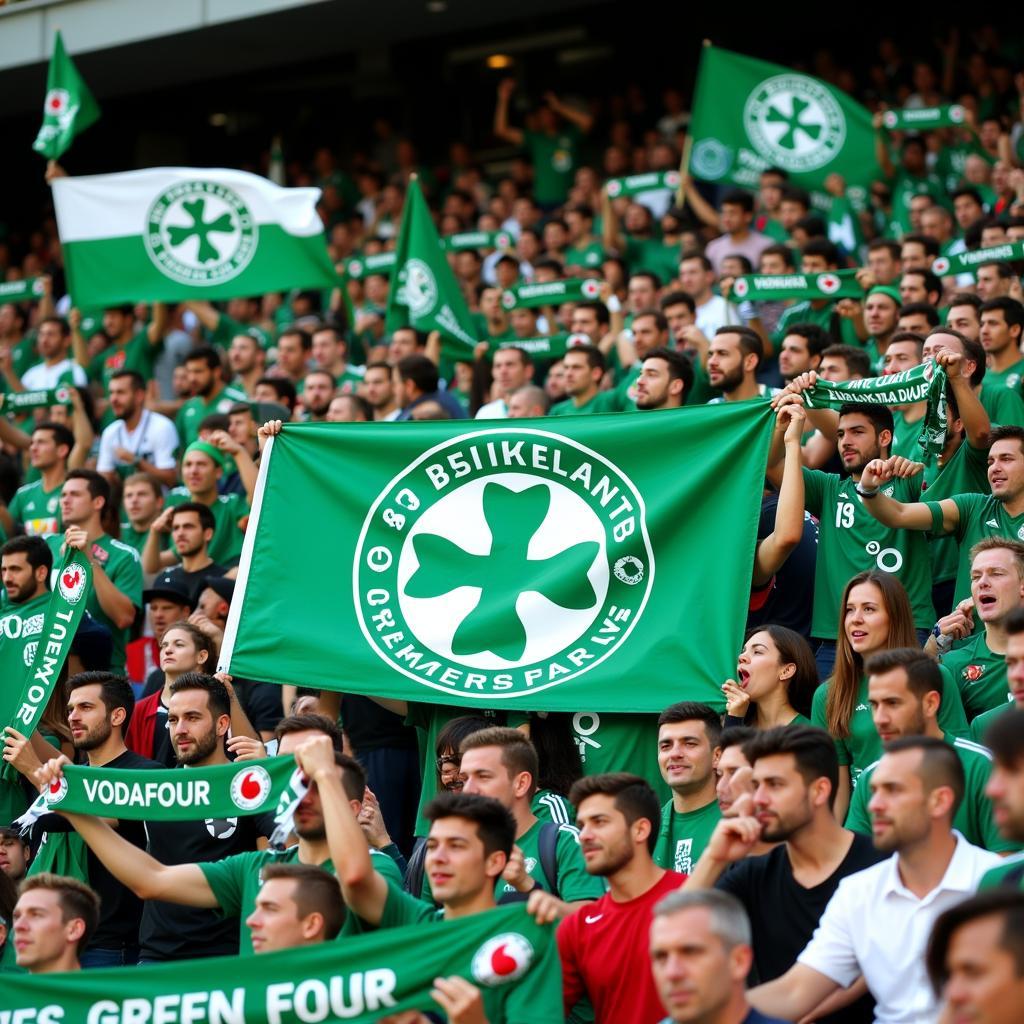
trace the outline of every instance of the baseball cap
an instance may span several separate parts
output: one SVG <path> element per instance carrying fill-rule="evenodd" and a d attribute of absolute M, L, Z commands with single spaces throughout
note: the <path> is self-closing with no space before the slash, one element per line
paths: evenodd
<path fill-rule="evenodd" d="M 235 581 L 227 577 L 210 575 L 203 578 L 198 593 L 207 588 L 211 589 L 219 596 L 229 604 L 231 603 L 233 596 Z"/>
<path fill-rule="evenodd" d="M 163 598 L 194 610 L 195 602 L 191 588 L 181 578 L 169 573 L 165 573 L 155 578 L 150 588 L 143 591 L 143 602 L 148 603 L 155 598 Z"/>

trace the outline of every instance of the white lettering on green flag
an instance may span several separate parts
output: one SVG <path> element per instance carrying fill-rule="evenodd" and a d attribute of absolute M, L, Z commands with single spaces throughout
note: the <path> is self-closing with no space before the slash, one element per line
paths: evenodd
<path fill-rule="evenodd" d="M 864 291 L 856 278 L 856 269 L 815 273 L 797 273 L 773 275 L 753 274 L 739 277 L 734 280 L 729 297 L 733 302 L 794 299 L 834 299 L 842 297 L 863 297 Z"/>
<path fill-rule="evenodd" d="M 47 77 L 47 88 L 43 109 L 43 120 L 32 148 L 49 159 L 56 160 L 68 149 L 74 138 L 98 119 L 101 110 L 64 47 L 61 33 L 57 30 Z"/>
<path fill-rule="evenodd" d="M 253 174 L 229 169 L 155 168 L 116 174 L 57 178 L 53 183 L 53 196 L 71 294 L 77 306 L 99 308 L 135 301 L 215 300 L 301 288 L 329 288 L 337 285 L 337 274 L 327 254 L 322 223 L 316 211 L 318 188 L 285 189 Z"/>
<path fill-rule="evenodd" d="M 631 197 L 644 192 L 655 190 L 678 189 L 680 182 L 680 176 L 677 170 L 658 172 L 651 172 L 610 179 L 605 183 L 605 189 L 609 198 Z"/>
<path fill-rule="evenodd" d="M 394 272 L 396 261 L 396 254 L 392 251 L 351 257 L 344 262 L 344 272 L 346 276 L 355 280 L 374 274 L 381 274 L 390 278 Z"/>
<path fill-rule="evenodd" d="M 748 497 L 762 481 L 773 415 L 766 403 L 740 403 L 657 413 L 571 418 L 537 427 L 417 423 L 401 430 L 365 424 L 287 424 L 264 456 L 221 658 L 225 672 L 406 700 L 442 701 L 467 706 L 503 703 L 549 710 L 653 711 L 683 697 L 721 704 L 720 682 L 732 669 L 745 618 L 758 510 Z M 280 629 L 280 607 L 293 600 L 301 613 L 285 632 Z M 295 535 L 293 513 L 299 501 L 311 527 Z M 297 581 L 294 564 L 325 566 Z M 344 678 L 333 669 L 338 649 L 346 651 Z M 727 522 L 729 543 L 708 547 Z M 712 616 L 693 615 L 694 608 L 715 608 Z"/>
<path fill-rule="evenodd" d="M 480 249 L 495 249 L 510 250 L 515 246 L 511 235 L 506 231 L 472 231 L 452 234 L 441 239 L 442 246 L 445 251 L 452 252 Z"/>
<path fill-rule="evenodd" d="M 519 904 L 456 919 L 382 930 L 367 935 L 346 937 L 343 945 L 334 942 L 254 956 L 218 957 L 134 968 L 41 975 L 4 974 L 0 1024 L 278 1024 L 366 1024 L 410 1010 L 438 1011 L 430 995 L 435 978 L 458 975 L 480 987 L 486 1019 L 492 1022 L 531 1020 L 537 1024 L 558 1024 L 561 1020 L 561 974 L 553 926 L 538 926 Z"/>
<path fill-rule="evenodd" d="M 43 279 L 39 277 L 33 277 L 20 280 L 0 282 L 0 303 L 30 301 L 38 300 L 43 295 Z"/>
<path fill-rule="evenodd" d="M 839 172 L 848 185 L 867 186 L 879 173 L 874 153 L 874 133 L 870 113 L 844 93 L 818 78 L 716 47 L 706 46 L 702 51 L 689 131 L 693 139 L 689 170 L 697 179 L 726 182 L 754 189 L 758 184 L 760 173 L 771 165 L 789 173 L 790 181 L 808 188 L 823 188 L 827 175 Z"/>
<path fill-rule="evenodd" d="M 18 392 L 8 392 L 0 397 L 0 412 L 22 411 L 40 408 L 47 408 L 54 405 L 70 405 L 72 400 L 71 396 L 72 388 L 68 386 L 63 386 L 53 389 L 42 389 L 34 391 Z"/>
<path fill-rule="evenodd" d="M 491 342 L 489 346 L 491 355 L 500 349 L 519 348 L 536 358 L 556 360 L 562 358 L 569 347 L 590 344 L 589 338 L 584 335 L 562 332 L 547 336 L 503 339 Z"/>
<path fill-rule="evenodd" d="M 905 108 L 898 110 L 886 110 L 883 115 L 883 125 L 890 130 L 929 130 L 959 126 L 965 123 L 965 108 L 959 104 L 949 104 L 929 107 L 913 108 Z"/>
<path fill-rule="evenodd" d="M 1024 241 L 1016 241 L 981 249 L 967 251 L 948 256 L 939 257 L 933 261 L 932 271 L 939 276 L 946 276 L 974 271 L 979 265 L 989 262 L 1007 262 L 1024 260 Z"/>
<path fill-rule="evenodd" d="M 506 290 L 502 294 L 502 304 L 506 310 L 521 308 L 532 308 L 550 305 L 558 305 L 564 302 L 599 301 L 601 292 L 601 281 L 591 278 L 570 278 L 550 282 L 522 284 Z"/>

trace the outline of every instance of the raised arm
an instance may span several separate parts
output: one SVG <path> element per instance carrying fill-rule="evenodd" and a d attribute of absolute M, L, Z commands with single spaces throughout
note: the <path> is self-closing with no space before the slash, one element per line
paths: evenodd
<path fill-rule="evenodd" d="M 80 392 L 76 387 L 70 388 L 72 412 L 72 429 L 75 443 L 68 457 L 68 469 L 74 469 L 82 468 L 88 460 L 95 437 L 95 433 L 86 411 Z"/>
<path fill-rule="evenodd" d="M 498 87 L 497 100 L 494 117 L 493 130 L 496 136 L 515 145 L 522 145 L 525 137 L 522 130 L 511 127 L 508 122 L 508 109 L 511 96 L 515 88 L 515 80 L 509 78 L 502 81 Z"/>
<path fill-rule="evenodd" d="M 212 433 L 210 440 L 219 450 L 227 452 L 234 460 L 238 469 L 240 479 L 245 489 L 247 501 L 252 504 L 258 473 L 258 468 L 247 450 L 239 444 L 224 429 Z"/>
<path fill-rule="evenodd" d="M 801 436 L 805 421 L 805 409 L 795 403 L 781 407 L 778 419 L 786 423 L 784 437 L 785 452 L 779 497 L 773 531 L 758 544 L 755 555 L 753 578 L 753 586 L 762 586 L 769 581 L 800 542 L 803 535 L 804 515 L 804 484 L 802 466 Z"/>
<path fill-rule="evenodd" d="M 602 187 L 601 192 L 602 244 L 606 250 L 621 253 L 623 246 L 619 223 L 619 219 L 610 196 L 607 194 L 606 188 Z"/>
<path fill-rule="evenodd" d="M 169 315 L 167 305 L 162 302 L 154 302 L 151 309 L 151 319 L 147 329 L 147 335 L 150 345 L 155 346 L 162 342 L 167 332 L 169 324 Z"/>
<path fill-rule="evenodd" d="M 876 159 L 885 177 L 890 178 L 896 174 L 889 152 L 887 134 L 884 127 L 883 112 L 879 111 L 873 115 L 873 124 L 875 131 L 875 153 Z"/>
<path fill-rule="evenodd" d="M 221 315 L 219 311 L 208 301 L 191 300 L 183 303 L 184 308 L 192 312 L 203 327 L 210 331 L 215 331 L 219 324 Z"/>
<path fill-rule="evenodd" d="M 900 502 L 882 493 L 880 488 L 883 484 L 896 477 L 915 475 L 910 469 L 921 465 L 897 456 L 884 460 L 876 459 L 869 463 L 863 471 L 858 489 L 863 499 L 863 504 L 870 514 L 885 526 L 897 529 L 932 530 L 935 526 L 931 510 L 926 502 Z M 959 524 L 959 510 L 953 499 L 944 499 L 938 503 L 942 513 L 942 532 L 947 534 L 955 531 Z"/>
<path fill-rule="evenodd" d="M 587 112 L 563 103 L 553 91 L 549 91 L 544 94 L 544 98 L 550 108 L 561 117 L 576 125 L 584 134 L 588 133 L 593 125 L 594 117 Z"/>
<path fill-rule="evenodd" d="M 979 398 L 971 386 L 969 378 L 962 374 L 963 357 L 960 353 L 942 349 L 936 355 L 936 362 L 945 368 L 949 384 L 955 399 L 960 418 L 967 436 L 968 443 L 975 449 L 982 449 L 988 447 L 991 430 L 991 422 L 987 413 Z"/>
<path fill-rule="evenodd" d="M 686 200 L 695 214 L 704 224 L 717 230 L 721 230 L 721 224 L 719 214 L 712 205 L 708 203 L 700 193 L 692 179 L 687 178 L 684 184 Z"/>

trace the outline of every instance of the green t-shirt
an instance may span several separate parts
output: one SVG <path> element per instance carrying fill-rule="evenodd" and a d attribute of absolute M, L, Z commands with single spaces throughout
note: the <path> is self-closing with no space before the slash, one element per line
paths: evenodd
<path fill-rule="evenodd" d="M 29 368 L 43 361 L 36 348 L 36 332 L 32 330 L 26 334 L 23 338 L 11 347 L 12 370 L 20 379 Z"/>
<path fill-rule="evenodd" d="M 610 772 L 628 772 L 644 778 L 655 790 L 662 802 L 671 797 L 671 791 L 663 780 L 658 762 L 658 730 L 656 714 L 637 714 L 606 712 L 576 712 L 572 718 L 572 728 L 580 754 L 584 775 L 588 776 Z"/>
<path fill-rule="evenodd" d="M 1015 704 L 1012 697 L 1008 695 L 1006 702 L 1002 705 L 982 713 L 971 722 L 969 734 L 971 740 L 980 744 L 984 744 L 986 732 L 996 718 L 1006 712 L 1015 708 Z"/>
<path fill-rule="evenodd" d="M 836 303 L 831 301 L 819 308 L 814 308 L 809 300 L 805 300 L 788 307 L 782 313 L 771 336 L 777 351 L 792 325 L 810 323 L 819 326 L 839 343 L 863 347 L 856 334 L 852 321 L 848 318 L 834 316 Z M 835 338 L 833 331 L 835 321 L 838 321 L 839 337 Z"/>
<path fill-rule="evenodd" d="M 198 863 L 224 917 L 238 917 L 241 954 L 251 953 L 251 932 L 245 922 L 255 908 L 255 903 L 260 887 L 263 866 L 276 863 L 298 863 L 299 846 L 295 845 L 278 854 L 266 849 L 237 854 L 218 861 Z M 375 870 L 389 881 L 401 886 L 401 875 L 393 859 L 377 850 L 370 850 Z M 354 913 L 347 912 L 339 937 L 360 933 L 368 928 Z M 335 874 L 335 868 L 330 859 L 317 866 L 330 873 Z"/>
<path fill-rule="evenodd" d="M 123 543 L 127 544 L 139 553 L 140 558 L 150 530 L 136 531 L 129 521 L 122 521 L 120 524 L 120 538 Z M 166 543 L 164 543 L 161 549 L 166 549 Z"/>
<path fill-rule="evenodd" d="M 580 247 L 568 247 L 564 254 L 564 267 L 578 266 L 590 269 L 599 268 L 605 259 L 605 252 L 601 243 L 594 241 Z"/>
<path fill-rule="evenodd" d="M 483 1003 L 484 1015 L 489 1024 L 563 1024 L 561 965 L 556 943 L 551 942 L 543 958 L 534 964 L 527 974 L 515 984 L 492 987 L 482 986 L 480 990 Z M 411 925 L 435 923 L 444 920 L 444 912 L 404 891 L 399 883 L 389 882 L 389 892 L 380 924 L 381 929 Z"/>
<path fill-rule="evenodd" d="M 926 499 L 935 501 L 965 493 L 985 494 L 989 492 L 987 476 L 987 449 L 975 449 L 965 440 L 945 465 L 939 469 L 934 461 L 928 462 L 924 473 Z M 933 584 L 954 580 L 957 574 L 959 555 L 956 539 L 952 535 L 930 537 L 929 544 L 932 558 Z M 1003 393 L 1010 395 L 1004 388 Z"/>
<path fill-rule="evenodd" d="M 963 181 L 967 157 L 978 154 L 990 165 L 995 162 L 985 149 L 975 139 L 954 145 L 942 145 L 937 155 L 933 170 L 943 183 L 948 194 L 954 192 Z M 984 188 L 979 187 L 978 191 L 982 193 L 983 200 L 987 201 Z"/>
<path fill-rule="evenodd" d="M 524 146 L 529 154 L 534 172 L 533 190 L 536 201 L 544 206 L 565 202 L 578 162 L 578 152 L 581 133 L 576 125 L 568 125 L 552 135 L 527 130 L 523 132 Z"/>
<path fill-rule="evenodd" d="M 982 877 L 978 885 L 978 892 L 990 889 L 1002 887 L 1003 885 L 1012 883 L 1017 889 L 1024 889 L 1024 873 L 1021 873 L 1021 865 L 1024 860 L 1024 854 L 1005 858 L 999 865 L 988 870 Z M 1018 876 L 1005 882 L 1006 876 L 1012 874 Z"/>
<path fill-rule="evenodd" d="M 911 422 L 907 422 L 903 410 L 892 408 L 892 412 L 894 423 L 894 430 L 890 454 L 894 456 L 901 456 L 909 460 L 920 462 L 924 461 L 924 452 L 918 442 L 925 424 L 925 416 L 921 416 Z"/>
<path fill-rule="evenodd" d="M 576 415 L 629 411 L 636 408 L 624 393 L 620 393 L 618 389 L 597 392 L 594 397 L 581 406 L 577 406 L 571 398 L 558 403 L 551 408 L 549 415 L 555 416 Z"/>
<path fill-rule="evenodd" d="M 814 586 L 812 636 L 823 639 L 836 640 L 839 621 L 839 600 L 848 581 L 860 571 L 879 568 L 896 576 L 907 590 L 917 628 L 928 629 L 936 621 L 931 596 L 932 581 L 927 535 L 921 531 L 889 529 L 876 520 L 863 505 L 852 478 L 803 468 L 806 510 L 819 519 L 819 537 Z M 921 482 L 919 477 L 896 479 L 882 487 L 883 492 L 902 502 L 919 501 Z"/>
<path fill-rule="evenodd" d="M 0 974 L 27 973 L 25 969 L 17 966 L 16 961 L 16 954 L 12 924 L 8 921 L 7 928 L 7 936 L 3 945 L 0 949 Z"/>
<path fill-rule="evenodd" d="M 243 391 L 231 385 L 227 385 L 208 400 L 198 395 L 187 400 L 179 409 L 175 422 L 182 451 L 199 437 L 199 425 L 205 417 L 214 414 L 226 414 L 234 404 L 247 402 L 247 397 Z"/>
<path fill-rule="evenodd" d="M 992 755 L 986 748 L 968 740 L 946 736 L 946 741 L 952 745 L 963 767 L 966 782 L 964 797 L 953 820 L 953 826 L 973 845 L 995 852 L 1005 852 L 1017 850 L 1019 845 L 1001 837 L 992 816 L 992 804 L 984 793 L 991 771 Z M 872 824 L 868 806 L 871 796 L 869 781 L 878 762 L 865 768 L 851 797 L 850 806 L 845 824 L 846 828 L 868 835 L 872 835 Z"/>
<path fill-rule="evenodd" d="M 223 349 L 230 347 L 231 340 L 237 335 L 248 335 L 256 340 L 264 351 L 270 348 L 272 341 L 271 335 L 260 326 L 242 323 L 224 313 L 220 313 L 216 328 L 207 334 L 211 344 Z"/>
<path fill-rule="evenodd" d="M 856 786 L 860 774 L 869 766 L 881 758 L 883 751 L 881 741 L 875 728 L 869 704 L 868 682 L 866 675 L 860 679 L 855 707 L 848 726 L 849 736 L 842 738 L 833 736 L 840 765 L 849 766 L 852 784 Z M 966 737 L 969 730 L 957 688 L 947 670 L 939 665 L 943 680 L 942 698 L 937 718 L 939 726 L 947 736 Z M 813 697 L 811 719 L 813 725 L 827 731 L 826 716 L 826 698 L 831 679 L 817 687 Z"/>
<path fill-rule="evenodd" d="M 103 533 L 91 546 L 91 554 L 115 586 L 132 601 L 137 613 L 142 606 L 143 577 L 140 556 L 134 548 Z M 131 633 L 131 626 L 119 630 L 102 608 L 98 599 L 96 589 L 91 587 L 86 609 L 95 619 L 110 630 L 112 639 L 111 672 L 123 673 L 125 665 L 125 649 Z M 63 535 L 46 537 L 47 542 L 53 551 L 55 568 L 60 564 Z"/>
<path fill-rule="evenodd" d="M 101 383 L 106 390 L 113 374 L 122 370 L 132 370 L 138 372 L 147 381 L 152 378 L 154 361 L 162 346 L 162 342 L 157 345 L 151 344 L 148 333 L 148 327 L 144 327 L 126 342 L 110 346 L 99 353 L 92 359 L 86 370 L 87 378 L 91 381 Z"/>
<path fill-rule="evenodd" d="M 549 789 L 538 789 L 533 796 L 531 803 L 531 812 L 542 821 L 549 821 L 555 824 L 575 825 L 576 811 L 566 797 Z"/>
<path fill-rule="evenodd" d="M 30 536 L 45 536 L 63 533 L 60 506 L 60 496 L 63 482 L 50 491 L 44 490 L 41 479 L 18 488 L 8 507 L 10 513 L 15 522 L 21 525 L 25 533 Z"/>
<path fill-rule="evenodd" d="M 941 181 L 937 175 L 930 173 L 921 176 L 911 175 L 902 170 L 898 170 L 887 182 L 892 191 L 892 214 L 902 233 L 911 232 L 910 209 L 912 198 L 918 195 L 930 195 L 937 204 L 945 205 L 946 195 Z"/>
<path fill-rule="evenodd" d="M 988 369 L 983 380 L 983 388 L 1005 387 L 1019 392 L 1021 388 L 1021 383 L 1024 376 L 1024 358 L 1015 362 L 1004 370 L 1000 371 Z"/>
<path fill-rule="evenodd" d="M 1024 398 L 1022 398 L 1019 380 L 1016 386 L 1006 386 L 997 382 L 989 385 L 987 375 L 981 387 L 979 398 L 993 425 L 1024 425 Z"/>
<path fill-rule="evenodd" d="M 214 533 L 208 548 L 209 557 L 216 563 L 229 568 L 237 564 L 240 558 L 244 537 L 239 521 L 250 513 L 250 507 L 240 494 L 232 493 L 219 495 L 215 501 L 209 506 L 215 521 Z M 186 487 L 176 487 L 167 493 L 165 501 L 168 507 L 173 507 L 193 500 Z"/>
<path fill-rule="evenodd" d="M 1008 686 L 1005 656 L 992 653 L 987 645 L 985 631 L 981 629 L 961 646 L 954 648 L 941 658 L 941 664 L 947 668 L 958 687 L 967 718 L 972 720 L 982 713 L 1005 705 L 1008 692 Z"/>
<path fill-rule="evenodd" d="M 716 799 L 699 809 L 686 813 L 676 811 L 671 799 L 661 808 L 661 823 L 653 858 L 656 866 L 684 874 L 690 874 L 700 857 L 721 817 L 721 811 Z"/>
<path fill-rule="evenodd" d="M 624 236 L 624 247 L 623 258 L 630 272 L 645 271 L 655 274 L 663 286 L 674 280 L 678 275 L 682 251 L 681 244 L 667 244 L 658 238 L 645 238 Z"/>
<path fill-rule="evenodd" d="M 357 392 L 358 387 L 362 384 L 365 373 L 365 366 L 358 366 L 348 363 L 344 371 L 336 377 L 335 382 L 339 391 L 346 394 L 353 394 Z"/>
<path fill-rule="evenodd" d="M 605 885 L 602 878 L 587 873 L 579 842 L 577 829 L 570 825 L 558 825 L 558 834 L 556 846 L 556 858 L 558 867 L 557 884 L 557 895 L 566 902 L 599 899 L 605 892 Z M 539 842 L 542 828 L 546 823 L 538 820 L 515 842 L 522 850 L 528 874 L 547 892 L 555 891 L 555 887 L 547 876 L 540 857 Z M 495 888 L 495 898 L 499 901 L 504 894 L 517 892 L 512 885 L 499 878 Z"/>

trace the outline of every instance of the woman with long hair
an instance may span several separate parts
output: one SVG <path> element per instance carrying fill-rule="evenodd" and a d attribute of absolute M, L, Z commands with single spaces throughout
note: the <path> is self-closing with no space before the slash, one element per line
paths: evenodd
<path fill-rule="evenodd" d="M 738 662 L 736 680 L 730 679 L 722 687 L 727 703 L 726 728 L 742 725 L 763 729 L 794 724 L 810 725 L 811 702 L 819 683 L 814 655 L 804 637 L 785 627 L 773 624 L 748 630 Z"/>
<path fill-rule="evenodd" d="M 832 677 L 818 687 L 813 697 L 811 719 L 813 724 L 826 730 L 834 739 L 840 764 L 840 788 L 836 803 L 836 817 L 844 821 L 851 790 L 861 772 L 881 757 L 883 751 L 870 709 L 864 663 L 875 652 L 897 648 L 920 648 L 906 591 L 897 578 L 885 571 L 871 570 L 854 575 L 846 585 L 840 604 L 840 618 L 834 672 Z M 938 721 L 946 735 L 965 736 L 968 728 L 959 692 L 948 671 L 939 666 L 944 678 Z"/>
<path fill-rule="evenodd" d="M 572 716 L 565 712 L 531 713 L 528 721 L 517 727 L 529 737 L 538 755 L 539 774 L 535 782 L 536 790 L 531 802 L 531 811 L 538 819 L 559 824 L 575 825 L 575 811 L 566 799 L 573 783 L 583 776 L 582 764 L 572 727 Z"/>

